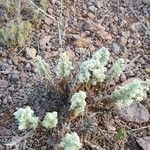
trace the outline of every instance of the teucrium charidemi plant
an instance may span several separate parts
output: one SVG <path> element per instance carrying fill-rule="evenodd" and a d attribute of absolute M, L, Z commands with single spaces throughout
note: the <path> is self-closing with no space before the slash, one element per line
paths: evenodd
<path fill-rule="evenodd" d="M 119 77 L 121 75 L 125 68 L 126 64 L 124 59 L 122 58 L 120 58 L 117 60 L 116 61 L 110 70 L 109 70 L 107 74 L 108 74 L 108 78 L 112 78 L 111 79 L 115 77 Z"/>
<path fill-rule="evenodd" d="M 91 59 L 86 61 L 81 64 L 80 69 L 79 77 L 78 77 L 80 82 L 83 83 L 94 85 L 99 84 L 97 83 L 102 83 L 105 79 L 106 75 L 105 74 L 107 70 L 107 68 L 105 66 L 107 63 L 109 59 L 110 55 L 108 49 L 107 49 L 104 47 L 103 47 L 95 53 Z"/>
<path fill-rule="evenodd" d="M 57 123 L 58 123 L 57 112 L 53 111 L 55 112 L 49 113 L 51 112 L 47 112 L 43 120 L 42 125 L 46 128 L 50 128 L 48 129 L 56 127 Z"/>
<path fill-rule="evenodd" d="M 36 59 L 37 63 L 36 61 L 36 70 L 35 70 L 38 74 L 40 76 L 45 79 L 50 80 L 51 78 L 51 73 L 50 69 L 49 64 L 44 61 L 46 60 L 44 60 L 39 56 L 37 56 Z"/>
<path fill-rule="evenodd" d="M 58 78 L 61 79 L 67 79 L 65 78 L 69 77 L 71 70 L 73 69 L 72 64 L 72 63 L 69 59 L 68 54 L 67 56 L 66 52 L 62 53 L 61 52 L 60 56 L 56 69 L 56 73 Z"/>
<path fill-rule="evenodd" d="M 60 142 L 61 148 L 62 146 L 64 150 L 78 150 L 82 148 L 82 143 L 81 145 L 80 139 L 77 133 L 75 132 L 71 132 L 73 133 L 67 133 L 64 138 L 63 137 L 61 144 Z"/>
<path fill-rule="evenodd" d="M 149 90 L 150 86 L 150 80 L 143 81 L 139 79 L 136 79 L 131 82 L 123 86 L 121 86 L 112 93 L 113 98 L 117 106 L 121 107 L 123 106 L 127 106 L 131 105 L 134 101 L 141 101 L 145 98 L 147 97 L 146 92 Z"/>
<path fill-rule="evenodd" d="M 144 0 L 145 3 L 149 5 L 150 5 L 150 0 Z"/>
<path fill-rule="evenodd" d="M 75 116 L 77 116 L 79 114 L 84 112 L 86 105 L 86 100 L 85 102 L 86 96 L 86 92 L 82 91 L 78 91 L 80 92 L 74 94 L 71 99 L 71 103 L 70 110 L 72 110 L 73 111 Z"/>
<path fill-rule="evenodd" d="M 14 114 L 15 118 L 18 120 L 19 124 L 18 128 L 19 130 L 23 130 L 29 128 L 33 128 L 35 129 L 37 127 L 39 118 L 34 115 L 34 111 L 28 106 L 25 108 L 21 108 L 17 110 Z"/>
<path fill-rule="evenodd" d="M 79 76 L 78 78 L 81 83 L 85 83 L 87 85 L 96 85 L 105 81 L 109 79 L 111 79 L 115 77 L 119 77 L 124 70 L 126 65 L 125 60 L 123 58 L 119 58 L 108 72 L 107 73 L 107 68 L 105 66 L 107 65 L 108 61 L 110 58 L 110 54 L 107 48 L 103 47 L 97 51 L 90 60 L 85 61 L 81 64 L 80 69 Z"/>
<path fill-rule="evenodd" d="M 96 52 L 93 56 L 92 59 L 97 59 L 100 63 L 103 67 L 104 66 L 108 64 L 107 63 L 110 58 L 110 54 L 107 48 L 103 47 L 101 48 L 97 51 Z"/>

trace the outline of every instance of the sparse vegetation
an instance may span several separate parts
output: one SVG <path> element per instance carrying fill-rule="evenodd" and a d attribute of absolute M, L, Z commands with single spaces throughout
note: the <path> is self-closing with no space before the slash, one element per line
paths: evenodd
<path fill-rule="evenodd" d="M 64 150 L 71 150 L 69 149 L 74 150 L 78 150 L 82 148 L 82 143 L 81 145 L 80 139 L 77 133 L 75 132 L 71 132 L 73 133 L 67 133 L 64 138 L 63 137 L 61 144 L 60 142 L 61 148 L 62 146 Z"/>
<path fill-rule="evenodd" d="M 120 58 L 115 62 L 111 69 L 107 71 L 106 66 L 110 56 L 108 49 L 103 47 L 96 52 L 91 59 L 86 61 L 81 64 L 80 69 L 79 75 L 78 77 L 80 82 L 87 84 L 96 85 L 99 83 L 104 82 L 104 86 L 106 81 L 113 79 L 111 78 L 119 77 L 125 68 L 126 64 L 124 59 Z M 143 81 L 139 79 L 136 79 L 131 82 L 115 89 L 111 96 L 115 103 L 117 107 L 122 107 L 130 105 L 136 101 L 141 101 L 146 98 L 146 93 L 150 87 L 150 80 Z M 25 129 L 29 127 L 33 127 L 33 128 L 37 127 L 38 117 L 33 117 L 33 111 L 29 106 L 25 109 L 21 108 L 15 113 L 16 120 L 17 118 L 19 122 L 19 130 Z M 71 103 L 69 111 L 73 112 L 73 114 L 76 118 L 80 113 L 81 115 L 85 111 L 86 103 L 85 99 L 87 94 L 85 91 L 79 90 L 80 91 L 75 93 L 71 98 Z M 72 68 L 72 64 L 69 60 L 69 57 L 63 52 L 60 56 L 56 71 L 57 76 L 60 80 L 68 78 L 71 72 Z M 80 139 L 76 132 L 72 133 L 67 133 L 63 139 L 60 145 L 66 150 L 79 150 L 81 147 Z M 40 56 L 37 56 L 37 63 L 36 72 L 43 78 L 50 81 L 51 80 L 51 72 L 49 66 L 49 64 L 44 61 Z M 56 127 L 58 121 L 57 116 L 57 112 L 47 112 L 43 120 L 42 125 L 43 126 L 48 129 Z M 125 130 L 120 130 L 117 135 L 117 140 L 123 140 L 126 136 Z"/>
<path fill-rule="evenodd" d="M 142 149 L 147 146 L 147 138 L 149 126 L 149 110 L 150 82 L 149 75 L 150 71 L 149 66 L 149 24 L 150 0 L 136 1 L 96 1 L 90 0 L 86 1 L 44 0 L 0 0 L 0 78 L 0 104 L 2 108 L 0 111 L 1 115 L 0 131 L 3 139 L 0 145 L 0 149 L 45 149 L 84 150 L 91 149 L 95 150 L 110 149 L 139 149 L 135 146 L 139 144 Z M 106 44 L 106 47 L 99 47 Z"/>
<path fill-rule="evenodd" d="M 58 122 L 57 116 L 57 112 L 51 112 L 53 113 L 47 112 L 42 122 L 42 124 L 44 127 L 49 129 L 52 128 L 56 127 L 56 126 Z"/>
<path fill-rule="evenodd" d="M 57 65 L 56 72 L 58 79 L 64 79 L 68 78 L 70 74 L 72 69 L 73 69 L 72 64 L 71 60 L 70 62 L 69 59 L 69 58 L 67 54 L 66 53 L 66 52 L 62 53 L 61 52 L 59 60 Z"/>
<path fill-rule="evenodd" d="M 50 80 L 51 78 L 51 72 L 49 66 L 49 64 L 44 61 L 46 60 L 44 60 L 39 56 L 37 56 L 36 58 L 36 62 L 37 66 L 36 64 L 36 70 L 35 70 L 39 76 L 47 80 Z"/>
<path fill-rule="evenodd" d="M 85 99 L 86 97 L 86 92 L 82 91 L 78 91 L 80 92 L 74 94 L 71 99 L 71 103 L 70 110 L 73 111 L 74 115 L 76 116 L 81 113 L 83 113 L 85 111 L 86 103 Z"/>
<path fill-rule="evenodd" d="M 35 117 L 34 112 L 28 105 L 26 108 L 19 108 L 14 114 L 15 118 L 17 119 L 19 123 L 18 128 L 20 130 L 28 129 L 29 128 L 33 128 L 35 129 L 38 125 L 39 118 L 37 117 Z"/>
<path fill-rule="evenodd" d="M 120 128 L 117 133 L 116 137 L 118 142 L 124 142 L 126 140 L 127 136 L 127 130 L 126 132 L 125 128 Z"/>
<path fill-rule="evenodd" d="M 104 66 L 106 65 L 108 60 L 109 60 L 109 54 L 110 56 L 108 49 L 107 49 L 103 47 L 104 48 L 102 48 L 95 53 L 91 59 L 86 61 L 81 64 L 80 69 L 79 77 L 78 77 L 80 82 L 83 83 L 87 84 L 88 86 L 93 85 L 97 85 L 98 83 L 102 83 L 105 79 L 106 75 L 105 74 L 107 70 L 108 69 Z"/>
<path fill-rule="evenodd" d="M 113 98 L 117 106 L 122 107 L 131 105 L 133 102 L 137 101 L 141 101 L 147 97 L 146 93 L 149 89 L 150 87 L 149 80 L 143 81 L 139 79 L 135 79 L 135 80 L 123 86 L 121 86 L 113 92 Z"/>
<path fill-rule="evenodd" d="M 14 1 L 2 0 L 0 3 L 0 9 L 4 10 L 3 11 L 2 17 L 5 19 L 5 25 L 1 27 L 0 28 L 0 45 L 3 46 L 9 47 L 13 46 L 17 46 L 22 47 L 28 39 L 29 33 L 31 33 L 32 25 L 37 24 L 40 22 L 42 16 L 43 16 L 41 12 L 38 10 L 34 9 L 30 1 L 22 0 L 24 1 L 12 0 Z M 44 10 L 46 10 L 47 2 L 47 0 L 38 0 L 37 4 Z"/>
<path fill-rule="evenodd" d="M 144 0 L 145 3 L 149 5 L 150 5 L 150 0 Z"/>

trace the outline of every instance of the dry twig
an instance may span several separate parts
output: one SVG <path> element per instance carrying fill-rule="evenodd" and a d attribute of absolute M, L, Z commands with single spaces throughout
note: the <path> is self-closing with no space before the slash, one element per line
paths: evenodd
<path fill-rule="evenodd" d="M 53 20 L 57 23 L 58 27 L 59 40 L 59 44 L 62 45 L 62 40 L 61 33 L 61 29 L 59 21 L 58 21 L 52 16 L 48 14 L 43 10 L 36 5 L 32 0 L 29 0 L 30 3 L 40 11 L 45 15 Z"/>

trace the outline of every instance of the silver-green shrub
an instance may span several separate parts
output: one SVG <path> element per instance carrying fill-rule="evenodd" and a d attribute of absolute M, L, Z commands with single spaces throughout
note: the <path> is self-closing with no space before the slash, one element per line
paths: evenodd
<path fill-rule="evenodd" d="M 123 86 L 121 86 L 112 93 L 113 98 L 117 106 L 121 107 L 123 106 L 127 106 L 131 105 L 134 101 L 141 101 L 147 97 L 146 91 L 147 92 L 149 90 L 150 86 L 150 80 L 143 81 L 139 79 L 136 79 L 131 82 Z"/>
<path fill-rule="evenodd" d="M 102 83 L 105 79 L 106 75 L 105 74 L 107 70 L 107 68 L 105 66 L 107 63 L 109 59 L 110 55 L 108 49 L 107 49 L 103 47 L 104 48 L 102 48 L 95 53 L 91 59 L 86 61 L 81 64 L 80 68 L 79 77 L 78 77 L 80 82 L 83 83 L 89 84 L 91 85 L 95 85 L 99 83 Z"/>
<path fill-rule="evenodd" d="M 39 56 L 37 56 L 36 59 L 36 69 L 35 70 L 38 74 L 40 76 L 45 79 L 50 80 L 51 78 L 51 73 L 50 69 L 49 64 L 44 61 L 46 60 L 44 60 Z"/>
<path fill-rule="evenodd" d="M 150 5 L 150 0 L 144 0 L 145 3 L 149 5 Z"/>
<path fill-rule="evenodd" d="M 46 128 L 50 128 L 48 129 L 56 127 L 57 123 L 58 123 L 57 112 L 53 111 L 55 112 L 49 113 L 51 112 L 47 112 L 43 120 L 42 125 Z"/>
<path fill-rule="evenodd" d="M 75 115 L 76 116 L 81 113 L 83 113 L 85 111 L 86 103 L 85 98 L 86 100 L 86 92 L 82 91 L 78 91 L 80 92 L 74 94 L 71 99 L 71 103 L 70 110 L 73 110 Z"/>
<path fill-rule="evenodd" d="M 69 59 L 68 54 L 67 56 L 66 52 L 60 54 L 60 59 L 59 57 L 58 63 L 56 68 L 56 72 L 58 79 L 67 79 L 65 78 L 69 77 L 70 73 L 73 68 L 72 63 Z"/>
<path fill-rule="evenodd" d="M 94 54 L 92 58 L 95 59 L 99 60 L 100 64 L 103 66 L 107 65 L 107 63 L 110 58 L 110 54 L 107 48 L 103 47 L 101 48 Z"/>
<path fill-rule="evenodd" d="M 28 106 L 25 108 L 21 108 L 17 110 L 14 114 L 15 118 L 18 120 L 19 124 L 18 129 L 21 130 L 27 129 L 29 128 L 33 128 L 35 129 L 37 127 L 39 118 L 34 115 L 34 111 Z"/>
<path fill-rule="evenodd" d="M 117 60 L 116 61 L 110 70 L 109 70 L 107 74 L 107 78 L 110 78 L 111 79 L 115 77 L 119 77 L 121 75 L 125 68 L 126 64 L 124 59 L 122 58 L 120 58 Z"/>
<path fill-rule="evenodd" d="M 60 142 L 61 147 L 65 150 L 78 150 L 82 148 L 82 145 L 80 141 L 80 138 L 76 132 L 71 132 L 73 133 L 67 133 L 64 138 L 63 137 L 61 144 Z"/>

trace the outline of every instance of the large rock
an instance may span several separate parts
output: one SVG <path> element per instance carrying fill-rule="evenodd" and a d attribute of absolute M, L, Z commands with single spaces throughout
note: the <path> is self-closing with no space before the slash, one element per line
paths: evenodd
<path fill-rule="evenodd" d="M 137 123 L 148 122 L 150 117 L 150 115 L 147 109 L 140 103 L 134 103 L 129 106 L 118 109 L 119 114 L 124 120 L 129 121 L 135 122 Z"/>

